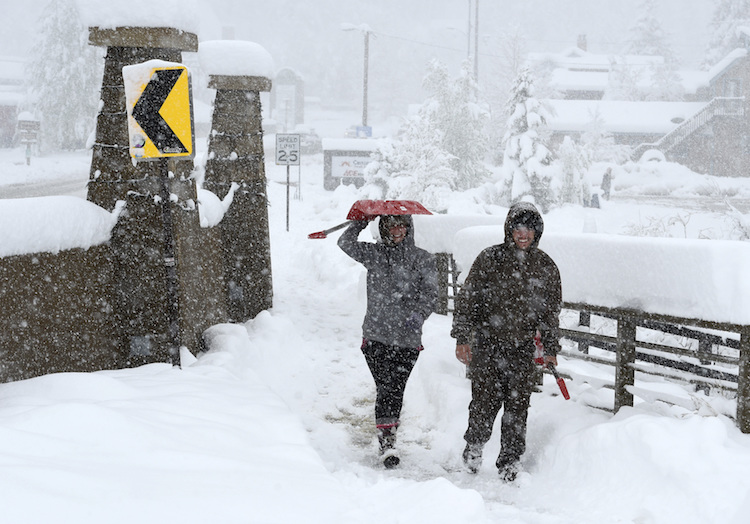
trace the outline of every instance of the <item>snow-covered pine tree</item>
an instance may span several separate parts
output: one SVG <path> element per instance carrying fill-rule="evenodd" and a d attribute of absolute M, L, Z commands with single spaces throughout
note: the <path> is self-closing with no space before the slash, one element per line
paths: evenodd
<path fill-rule="evenodd" d="M 437 147 L 454 158 L 452 162 L 455 173 L 452 188 L 459 191 L 476 187 L 488 177 L 489 171 L 483 162 L 488 149 L 485 127 L 489 119 L 489 113 L 478 104 L 478 87 L 471 72 L 468 61 L 464 63 L 459 76 L 451 80 L 447 67 L 437 60 L 432 60 L 423 84 L 430 96 L 422 105 L 419 111 L 426 132 L 439 139 Z"/>
<path fill-rule="evenodd" d="M 609 162 L 618 164 L 622 164 L 630 159 L 631 148 L 628 145 L 616 144 L 612 134 L 605 127 L 605 123 L 598 108 L 595 111 L 590 113 L 590 120 L 580 138 L 580 143 L 590 162 Z"/>
<path fill-rule="evenodd" d="M 33 48 L 27 74 L 30 97 L 30 108 L 41 121 L 41 135 L 40 148 L 44 150 L 77 149 L 85 146 L 86 140 L 95 127 L 99 101 L 99 88 L 102 76 L 103 64 L 100 50 L 87 44 L 87 28 L 82 25 L 74 0 L 52 0 L 46 6 L 39 20 L 39 39 Z"/>
<path fill-rule="evenodd" d="M 416 199 L 436 210 L 444 209 L 447 205 L 446 199 L 451 191 L 460 191 L 476 187 L 490 174 L 484 163 L 484 157 L 487 151 L 487 141 L 484 129 L 489 114 L 476 103 L 476 87 L 467 65 L 457 79 L 451 79 L 446 66 L 434 60 L 430 65 L 424 84 L 431 96 L 420 106 L 418 111 L 405 122 L 397 141 L 385 142 L 374 154 L 365 174 L 367 184 L 362 190 L 373 198 L 404 199 Z"/>
<path fill-rule="evenodd" d="M 507 123 L 507 129 L 503 141 L 504 150 L 502 191 L 507 205 L 526 198 L 532 198 L 543 212 L 547 212 L 554 200 L 551 184 L 552 172 L 550 168 L 553 156 L 545 143 L 547 132 L 546 123 L 548 112 L 539 100 L 534 97 L 533 79 L 527 67 L 519 72 L 505 111 L 509 116 Z"/>
<path fill-rule="evenodd" d="M 448 154 L 440 148 L 440 133 L 425 132 L 428 127 L 419 113 L 407 121 L 402 131 L 402 137 L 400 141 L 384 140 L 372 155 L 372 160 L 365 169 L 366 185 L 361 189 L 367 198 L 378 199 L 405 199 L 418 200 L 431 209 L 439 211 L 446 209 L 455 178 L 454 157 Z"/>
<path fill-rule="evenodd" d="M 635 55 L 659 57 L 663 61 L 654 61 L 650 67 L 651 85 L 649 89 L 644 91 L 644 100 L 651 100 L 678 101 L 683 99 L 684 91 L 678 71 L 679 60 L 669 44 L 668 37 L 656 12 L 657 0 L 642 0 L 638 9 L 639 15 L 629 31 L 629 41 L 624 50 L 625 55 Z"/>
<path fill-rule="evenodd" d="M 737 28 L 741 26 L 750 26 L 750 0 L 714 0 L 715 5 L 712 20 L 710 24 L 711 36 L 705 56 L 703 65 L 707 69 L 716 64 L 735 48 L 740 47 L 736 32 Z"/>
<path fill-rule="evenodd" d="M 645 98 L 641 85 L 644 74 L 642 67 L 629 63 L 627 57 L 623 56 L 615 56 L 610 58 L 610 69 L 608 81 L 603 97 L 604 100 L 640 101 Z"/>
<path fill-rule="evenodd" d="M 590 166 L 590 161 L 586 151 L 573 141 L 569 136 L 565 136 L 557 151 L 558 162 L 562 171 L 562 176 L 559 189 L 557 189 L 558 201 L 561 204 L 569 203 L 579 205 L 584 205 L 588 202 L 591 191 L 585 176 Z"/>

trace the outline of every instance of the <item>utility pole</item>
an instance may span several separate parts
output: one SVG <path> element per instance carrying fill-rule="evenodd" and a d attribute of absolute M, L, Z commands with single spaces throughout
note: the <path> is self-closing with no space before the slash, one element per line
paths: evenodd
<path fill-rule="evenodd" d="M 478 7 L 479 9 L 479 0 L 475 0 L 475 21 L 474 28 L 475 32 L 474 35 L 475 39 L 474 60 L 474 79 L 478 84 L 478 52 L 479 32 L 478 28 L 479 14 Z"/>

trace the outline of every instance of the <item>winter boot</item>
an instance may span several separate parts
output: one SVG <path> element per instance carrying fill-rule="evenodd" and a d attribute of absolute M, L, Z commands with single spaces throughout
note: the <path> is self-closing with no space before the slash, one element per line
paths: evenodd
<path fill-rule="evenodd" d="M 516 479 L 519 470 L 517 462 L 512 462 L 504 464 L 498 463 L 498 470 L 500 478 L 505 482 L 512 482 Z"/>
<path fill-rule="evenodd" d="M 383 463 L 386 469 L 392 469 L 399 465 L 400 461 L 395 449 L 397 424 L 390 425 L 378 425 L 378 437 L 380 454 L 383 458 Z"/>
<path fill-rule="evenodd" d="M 469 472 L 476 474 L 482 462 L 482 454 L 483 446 L 479 444 L 475 444 L 467 443 L 467 444 L 462 454 L 463 461 Z"/>

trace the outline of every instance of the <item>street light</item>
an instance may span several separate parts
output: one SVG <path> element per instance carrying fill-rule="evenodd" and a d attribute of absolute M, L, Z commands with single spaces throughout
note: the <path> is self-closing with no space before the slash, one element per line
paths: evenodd
<path fill-rule="evenodd" d="M 354 30 L 359 31 L 364 35 L 364 62 L 363 85 L 363 102 L 362 125 L 365 129 L 367 127 L 368 99 L 368 84 L 369 42 L 369 38 L 372 31 L 367 24 L 356 25 L 348 23 L 342 23 L 340 28 L 344 31 L 350 31 Z"/>

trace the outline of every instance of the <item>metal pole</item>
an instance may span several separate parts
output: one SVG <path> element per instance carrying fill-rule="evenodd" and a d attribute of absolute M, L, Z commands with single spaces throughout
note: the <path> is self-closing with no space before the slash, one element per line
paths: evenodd
<path fill-rule="evenodd" d="M 479 4 L 479 0 L 475 0 L 475 16 L 474 35 L 475 39 L 474 62 L 474 78 L 475 82 L 478 82 L 478 43 L 479 39 L 478 37 L 479 33 L 478 26 L 479 15 L 478 10 Z"/>
<path fill-rule="evenodd" d="M 286 170 L 286 231 L 289 232 L 289 219 L 290 197 L 290 165 L 287 161 Z"/>
<path fill-rule="evenodd" d="M 171 210 L 171 187 L 169 173 L 174 170 L 174 163 L 167 158 L 160 158 L 161 182 L 160 193 L 162 209 L 162 220 L 164 249 L 163 260 L 165 271 L 167 298 L 167 307 L 168 335 L 171 346 L 169 350 L 172 363 L 179 363 L 179 351 L 181 344 L 179 320 L 180 320 L 179 303 L 179 287 L 177 271 L 177 257 L 175 241 L 173 220 Z"/>
<path fill-rule="evenodd" d="M 369 38 L 370 32 L 365 30 L 364 35 L 364 66 L 363 89 L 363 112 L 362 123 L 363 127 L 367 127 L 368 107 L 368 80 L 369 58 Z"/>
<path fill-rule="evenodd" d="M 467 28 L 467 62 L 471 57 L 471 26 L 472 4 L 472 0 L 468 0 L 468 5 Z"/>

